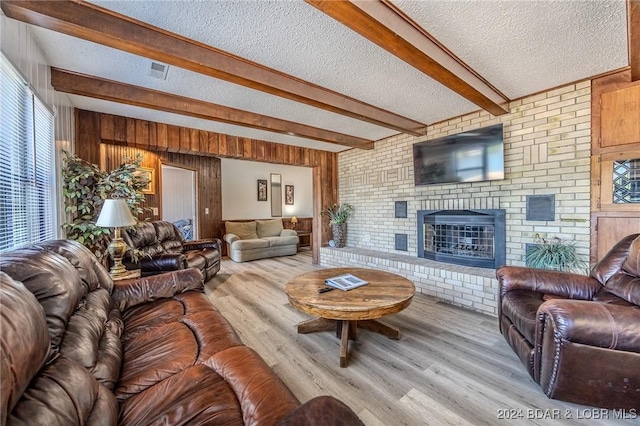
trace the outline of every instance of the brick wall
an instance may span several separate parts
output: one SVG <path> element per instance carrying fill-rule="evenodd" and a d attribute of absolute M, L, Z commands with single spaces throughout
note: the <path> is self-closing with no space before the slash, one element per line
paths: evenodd
<path fill-rule="evenodd" d="M 589 252 L 590 206 L 590 81 L 584 81 L 511 102 L 508 115 L 494 117 L 485 111 L 477 112 L 428 127 L 427 136 L 417 137 L 403 134 L 377 142 L 374 149 L 369 151 L 353 149 L 339 154 L 339 200 L 356 206 L 354 214 L 348 223 L 347 246 L 390 253 L 417 256 L 416 211 L 426 209 L 473 209 L 500 208 L 506 210 L 506 263 L 513 265 L 523 265 L 524 245 L 532 242 L 536 233 L 543 237 L 557 236 L 577 242 L 578 252 L 587 261 Z M 491 125 L 503 122 L 505 142 L 505 180 L 488 182 L 418 186 L 414 186 L 412 147 L 414 143 Z M 555 194 L 556 220 L 545 222 L 525 221 L 526 195 Z M 408 218 L 394 219 L 394 201 L 408 201 Z M 408 234 L 408 251 L 395 251 L 394 244 L 396 233 Z M 428 283 L 416 285 L 432 293 Z M 321 264 L 329 265 L 330 256 L 326 255 Z"/>

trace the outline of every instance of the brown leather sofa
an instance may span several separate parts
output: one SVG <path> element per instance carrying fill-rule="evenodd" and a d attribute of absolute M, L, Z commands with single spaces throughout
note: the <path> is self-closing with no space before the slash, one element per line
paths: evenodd
<path fill-rule="evenodd" d="M 143 425 L 152 424 L 185 425 L 221 424 L 229 425 L 320 424 L 325 425 L 362 424 L 348 407 L 331 397 L 315 398 L 302 405 L 255 351 L 243 345 L 233 329 L 203 293 L 202 274 L 194 268 L 135 280 L 113 282 L 105 269 L 87 249 L 73 241 L 58 239 L 0 255 L 0 405 L 0 425 L 26 424 L 35 425 Z"/>
<path fill-rule="evenodd" d="M 614 409 L 640 409 L 640 233 L 624 238 L 599 262 L 594 266 L 589 276 L 546 270 L 507 266 L 497 269 L 497 276 L 500 285 L 499 302 L 499 319 L 500 331 L 521 360 L 529 373 L 548 397 L 581 404 Z"/>
<path fill-rule="evenodd" d="M 221 241 L 215 238 L 203 240 L 185 241 L 176 226 L 166 221 L 153 221 L 151 222 L 141 222 L 134 227 L 128 228 L 122 233 L 122 237 L 129 247 L 139 250 L 138 260 L 133 260 L 130 250 L 122 261 L 128 269 L 140 269 L 142 276 L 146 276 L 188 268 L 195 268 L 201 271 L 206 282 L 214 276 L 220 270 L 221 248 Z"/>

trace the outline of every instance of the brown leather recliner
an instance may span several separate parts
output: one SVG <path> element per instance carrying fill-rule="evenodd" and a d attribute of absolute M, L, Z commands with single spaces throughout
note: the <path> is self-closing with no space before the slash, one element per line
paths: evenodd
<path fill-rule="evenodd" d="M 205 282 L 212 278 L 220 270 L 221 248 L 221 241 L 215 238 L 201 240 L 185 241 L 176 226 L 166 221 L 154 221 L 150 222 L 141 222 L 134 227 L 128 228 L 122 233 L 122 237 L 129 247 L 140 250 L 138 259 L 134 260 L 130 250 L 122 261 L 128 269 L 140 269 L 142 276 L 146 276 L 188 268 L 196 268 L 203 273 Z"/>
<path fill-rule="evenodd" d="M 333 397 L 317 397 L 302 405 L 255 351 L 243 345 L 232 327 L 203 293 L 202 274 L 193 268 L 136 280 L 112 281 L 106 270 L 88 250 L 75 241 L 56 240 L 0 254 L 0 425 L 28 424 L 39 425 L 137 425 L 160 424 L 175 425 L 244 424 L 253 425 L 298 424 L 323 425 L 363 425 L 353 411 Z"/>
<path fill-rule="evenodd" d="M 500 284 L 499 303 L 499 330 L 524 364 L 532 378 L 539 384 L 546 395 L 551 398 L 582 404 L 614 409 L 640 409 L 640 233 L 625 238 L 615 245 L 605 257 L 593 267 L 590 276 L 555 271 L 509 266 L 500 267 L 496 273 Z"/>

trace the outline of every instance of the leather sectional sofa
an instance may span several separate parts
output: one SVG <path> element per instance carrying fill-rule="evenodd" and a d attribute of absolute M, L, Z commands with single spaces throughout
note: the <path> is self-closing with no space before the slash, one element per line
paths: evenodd
<path fill-rule="evenodd" d="M 640 409 L 640 233 L 623 238 L 600 262 L 594 266 L 589 276 L 561 272 L 510 266 L 499 268 L 497 274 L 500 286 L 499 301 L 499 320 L 500 330 L 533 379 L 548 397 L 581 404 L 614 409 Z"/>
<path fill-rule="evenodd" d="M 271 220 L 262 220 L 242 222 L 225 222 L 225 226 L 226 232 L 222 239 L 227 243 L 227 254 L 234 262 L 242 262 L 278 256 L 292 255 L 296 254 L 299 241 L 296 231 L 283 228 L 283 224 L 281 219 L 273 219 Z"/>
<path fill-rule="evenodd" d="M 127 229 L 122 233 L 122 237 L 129 247 L 138 250 L 138 259 L 134 260 L 129 250 L 124 259 L 124 263 L 127 269 L 141 269 L 141 276 L 146 276 L 188 268 L 195 268 L 201 271 L 206 282 L 214 276 L 220 270 L 221 248 L 221 241 L 217 239 L 209 239 L 189 241 L 184 240 L 181 233 L 173 223 L 165 221 L 153 221 L 149 222 L 140 222 L 135 226 Z"/>
<path fill-rule="evenodd" d="M 315 398 L 302 405 L 257 353 L 243 345 L 233 329 L 203 293 L 202 274 L 194 268 L 135 280 L 112 281 L 106 270 L 86 248 L 73 241 L 56 240 L 5 253 L 0 256 L 0 348 L 0 424 L 66 425 L 77 424 L 96 425 L 141 425 L 152 424 L 185 425 L 221 424 L 229 425 L 362 424 L 348 407 L 331 397 Z"/>

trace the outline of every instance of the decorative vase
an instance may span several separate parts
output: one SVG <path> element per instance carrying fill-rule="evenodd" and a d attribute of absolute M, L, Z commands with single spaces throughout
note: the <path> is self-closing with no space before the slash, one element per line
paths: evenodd
<path fill-rule="evenodd" d="M 345 246 L 346 240 L 346 233 L 347 227 L 345 222 L 340 224 L 333 224 L 332 226 L 333 240 L 335 244 L 335 247 L 340 248 Z"/>

